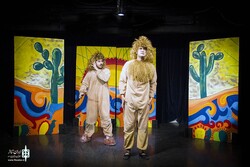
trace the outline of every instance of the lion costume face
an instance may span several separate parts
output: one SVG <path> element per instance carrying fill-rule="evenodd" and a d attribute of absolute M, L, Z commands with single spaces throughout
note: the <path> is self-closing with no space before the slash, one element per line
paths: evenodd
<path fill-rule="evenodd" d="M 106 66 L 106 61 L 104 55 L 100 52 L 96 52 L 96 54 L 95 52 L 89 60 L 88 65 L 88 69 L 89 71 L 94 70 L 95 70 L 93 66 L 93 63 L 100 59 L 102 59 L 104 63 L 103 66 L 104 69 Z"/>
<path fill-rule="evenodd" d="M 154 58 L 153 49 L 152 43 L 151 42 L 148 38 L 144 36 L 141 36 L 133 42 L 131 52 L 130 50 L 130 55 L 132 59 L 137 59 L 137 51 L 139 47 L 143 47 L 147 48 L 147 53 L 144 60 L 143 61 L 152 63 Z"/>

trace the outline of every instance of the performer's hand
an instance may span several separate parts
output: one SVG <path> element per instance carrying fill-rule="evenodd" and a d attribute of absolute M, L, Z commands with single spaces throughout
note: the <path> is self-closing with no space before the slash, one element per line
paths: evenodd
<path fill-rule="evenodd" d="M 84 93 L 80 93 L 79 95 L 79 99 L 81 99 L 84 95 Z"/>

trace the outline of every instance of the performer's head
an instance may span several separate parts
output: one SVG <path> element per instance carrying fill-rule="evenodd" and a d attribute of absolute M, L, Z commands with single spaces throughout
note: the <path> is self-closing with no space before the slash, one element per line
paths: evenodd
<path fill-rule="evenodd" d="M 150 62 L 152 63 L 154 58 L 153 49 L 152 43 L 151 42 L 148 38 L 144 36 L 140 36 L 137 40 L 136 38 L 135 40 L 132 44 L 132 48 L 130 52 L 130 55 L 132 59 L 137 59 L 139 55 L 142 59 L 141 60 L 146 62 Z"/>
<path fill-rule="evenodd" d="M 104 55 L 100 52 L 98 51 L 94 53 L 89 60 L 88 65 L 88 70 L 95 70 L 95 68 L 93 66 L 94 62 L 95 63 L 97 68 L 102 69 L 106 67 L 106 61 Z"/>

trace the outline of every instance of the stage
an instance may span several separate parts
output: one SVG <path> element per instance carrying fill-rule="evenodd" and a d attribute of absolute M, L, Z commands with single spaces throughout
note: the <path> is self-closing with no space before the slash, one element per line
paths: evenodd
<path fill-rule="evenodd" d="M 117 144 L 114 146 L 108 146 L 103 144 L 103 139 L 104 137 L 101 128 L 96 127 L 96 132 L 89 143 L 80 143 L 80 137 L 83 132 L 83 128 L 76 126 L 65 126 L 62 132 L 56 135 L 30 136 L 21 136 L 23 137 L 5 135 L 1 137 L 1 164 L 7 166 L 23 166 L 50 167 L 54 166 L 91 167 L 101 166 L 122 167 L 137 166 L 158 167 L 162 166 L 167 167 L 206 167 L 219 166 L 235 167 L 240 165 L 242 154 L 240 145 L 233 143 L 224 143 L 207 141 L 199 139 L 193 139 L 186 131 L 186 127 L 181 127 L 176 123 L 170 123 L 151 128 L 149 128 L 149 142 L 148 153 L 151 159 L 147 160 L 139 159 L 138 152 L 135 145 L 132 151 L 132 157 L 128 160 L 123 160 L 123 128 L 118 128 L 114 129 L 114 134 Z M 26 155 L 22 159 L 23 150 Z"/>

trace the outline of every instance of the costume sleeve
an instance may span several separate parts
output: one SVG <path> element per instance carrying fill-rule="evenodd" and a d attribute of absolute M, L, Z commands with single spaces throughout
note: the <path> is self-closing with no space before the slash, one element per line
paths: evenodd
<path fill-rule="evenodd" d="M 101 80 L 105 82 L 108 82 L 110 78 L 111 74 L 109 69 L 105 68 L 105 69 L 98 71 L 97 72 L 97 77 Z"/>
<path fill-rule="evenodd" d="M 87 93 L 89 85 L 90 73 L 88 72 L 82 81 L 82 83 L 79 91 L 80 95 L 85 94 Z"/>
<path fill-rule="evenodd" d="M 128 65 L 127 64 L 129 63 L 125 63 L 120 74 L 119 85 L 119 89 L 121 96 L 122 94 L 125 95 L 127 83 L 127 69 Z"/>
<path fill-rule="evenodd" d="M 154 67 L 154 72 L 155 70 L 153 78 L 150 82 L 150 95 L 149 93 L 150 98 L 153 98 L 156 91 L 157 81 L 157 75 L 156 70 Z"/>

